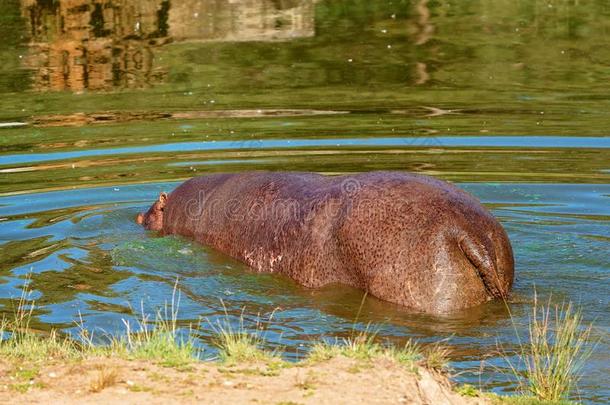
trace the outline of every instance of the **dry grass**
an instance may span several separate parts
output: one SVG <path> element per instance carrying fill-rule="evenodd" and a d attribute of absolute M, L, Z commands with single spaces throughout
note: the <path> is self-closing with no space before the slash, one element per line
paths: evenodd
<path fill-rule="evenodd" d="M 304 391 L 311 391 L 315 390 L 316 386 L 319 382 L 319 377 L 315 373 L 310 370 L 306 374 L 305 376 L 297 375 L 297 379 L 295 385 L 298 388 Z"/>
<path fill-rule="evenodd" d="M 89 387 L 89 391 L 93 393 L 101 392 L 103 390 L 114 385 L 118 382 L 118 371 L 114 368 L 102 367 L 97 373 L 95 378 L 91 382 Z"/>
<path fill-rule="evenodd" d="M 439 371 L 443 371 L 447 368 L 451 352 L 451 348 L 450 348 L 442 343 L 436 342 L 425 349 L 423 355 L 423 361 L 426 367 L 432 370 Z"/>

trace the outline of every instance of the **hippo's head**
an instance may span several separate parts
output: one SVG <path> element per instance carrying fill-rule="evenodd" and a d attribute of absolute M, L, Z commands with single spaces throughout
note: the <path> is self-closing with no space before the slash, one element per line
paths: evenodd
<path fill-rule="evenodd" d="M 144 227 L 145 229 L 155 231 L 159 231 L 163 229 L 164 210 L 167 202 L 168 197 L 166 193 L 162 192 L 159 196 L 158 200 L 153 203 L 149 210 L 145 213 L 139 213 L 136 218 L 136 222 Z"/>

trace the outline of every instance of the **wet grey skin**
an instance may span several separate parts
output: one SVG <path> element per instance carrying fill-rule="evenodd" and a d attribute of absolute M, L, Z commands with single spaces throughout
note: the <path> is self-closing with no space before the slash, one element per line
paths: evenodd
<path fill-rule="evenodd" d="M 166 235 L 180 235 L 214 248 L 245 263 L 255 271 L 286 275 L 305 287 L 318 288 L 333 283 L 345 284 L 361 289 L 378 298 L 417 311 L 435 314 L 444 314 L 479 305 L 496 298 L 506 299 L 511 289 L 514 277 L 514 260 L 510 242 L 502 226 L 476 198 L 448 183 L 431 177 L 403 172 L 372 172 L 341 176 L 325 176 L 313 173 L 256 171 L 230 174 L 215 174 L 189 179 L 168 195 L 163 192 L 147 212 L 138 215 L 137 221 L 147 229 Z"/>

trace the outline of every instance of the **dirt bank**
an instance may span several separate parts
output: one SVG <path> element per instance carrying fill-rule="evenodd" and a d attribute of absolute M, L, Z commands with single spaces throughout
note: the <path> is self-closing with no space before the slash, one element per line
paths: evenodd
<path fill-rule="evenodd" d="M 413 372 L 390 359 L 378 359 L 366 363 L 340 356 L 326 361 L 288 365 L 263 363 L 232 366 L 209 362 L 199 362 L 177 369 L 142 361 L 133 361 L 111 358 L 97 358 L 68 362 L 52 362 L 40 365 L 0 360 L 0 401 L 4 403 L 20 403 L 107 404 L 116 402 L 134 404 L 191 403 L 224 404 L 256 403 L 263 404 L 354 404 L 358 403 L 395 404 L 487 404 L 486 399 L 462 397 L 453 391 L 445 376 L 420 368 Z"/>

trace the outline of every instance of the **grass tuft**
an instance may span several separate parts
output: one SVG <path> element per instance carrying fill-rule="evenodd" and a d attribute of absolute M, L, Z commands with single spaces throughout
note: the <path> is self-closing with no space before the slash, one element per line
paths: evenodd
<path fill-rule="evenodd" d="M 264 343 L 264 339 L 260 335 L 242 330 L 234 330 L 228 323 L 224 325 L 217 325 L 214 332 L 215 336 L 212 343 L 218 348 L 220 361 L 227 363 L 256 362 L 261 361 L 265 362 L 274 361 L 279 361 L 279 357 L 277 353 L 268 351 L 261 348 Z"/>
<path fill-rule="evenodd" d="M 94 393 L 100 392 L 106 388 L 115 385 L 118 381 L 118 374 L 116 369 L 106 367 L 102 367 L 98 372 L 95 378 L 91 381 L 90 385 L 89 390 Z"/>
<path fill-rule="evenodd" d="M 93 334 L 85 330 L 81 319 L 80 342 L 68 337 L 60 337 L 55 330 L 47 334 L 34 332 L 30 327 L 35 305 L 33 301 L 28 300 L 29 292 L 26 285 L 23 290 L 12 319 L 0 321 L 0 357 L 31 361 L 47 361 L 55 359 L 65 360 L 96 356 L 115 357 L 156 361 L 165 366 L 180 367 L 191 363 L 199 354 L 190 333 L 184 339 L 179 335 L 178 318 L 179 297 L 175 286 L 171 304 L 165 306 L 164 311 L 158 310 L 154 323 L 143 311 L 135 332 L 128 321 L 123 321 L 127 332 L 121 337 L 111 337 L 108 345 L 100 346 L 94 343 Z"/>
<path fill-rule="evenodd" d="M 364 293 L 359 309 L 354 320 L 351 332 L 350 337 L 335 340 L 334 344 L 324 341 L 316 343 L 311 347 L 307 360 L 312 363 L 329 360 L 335 357 L 342 356 L 362 361 L 370 361 L 377 358 L 389 358 L 406 367 L 413 372 L 417 372 L 417 364 L 422 358 L 421 349 L 417 344 L 410 340 L 401 348 L 397 348 L 392 346 L 383 346 L 376 342 L 377 336 L 377 332 L 370 332 L 370 323 L 364 331 L 357 331 L 356 326 L 366 300 L 368 293 Z"/>
<path fill-rule="evenodd" d="M 313 363 L 317 363 L 329 360 L 336 357 L 342 355 L 342 350 L 341 346 L 337 344 L 333 344 L 326 342 L 315 342 L 311 347 L 307 357 L 307 361 Z"/>
<path fill-rule="evenodd" d="M 578 403 L 566 400 L 555 401 L 541 400 L 537 398 L 530 395 L 524 395 L 502 396 L 495 394 L 486 393 L 482 395 L 484 397 L 490 400 L 492 404 L 497 405 L 576 405 Z"/>
<path fill-rule="evenodd" d="M 408 367 L 412 371 L 417 370 L 417 363 L 423 359 L 421 348 L 417 344 L 409 340 L 403 347 L 399 348 L 392 346 L 384 346 L 376 342 L 376 334 L 365 331 L 356 334 L 352 337 L 340 339 L 336 339 L 334 343 L 324 342 L 315 343 L 311 348 L 307 360 L 314 363 L 328 360 L 340 356 L 362 361 L 370 361 L 381 358 L 389 358 L 404 366 Z"/>
<path fill-rule="evenodd" d="M 52 331 L 48 334 L 34 332 L 30 327 L 33 312 L 36 304 L 28 299 L 30 292 L 27 286 L 28 279 L 26 285 L 23 289 L 13 315 L 12 319 L 3 318 L 0 322 L 0 356 L 7 358 L 11 358 L 32 361 L 55 359 L 70 359 L 80 357 L 82 352 L 79 349 L 78 344 L 68 337 L 59 337 L 55 331 Z"/>
<path fill-rule="evenodd" d="M 126 333 L 119 337 L 111 337 L 108 346 L 96 346 L 93 341 L 93 337 L 88 334 L 85 329 L 81 327 L 81 338 L 86 344 L 89 354 L 104 356 L 113 356 L 122 358 L 154 361 L 168 367 L 185 367 L 199 357 L 199 353 L 189 332 L 184 338 L 180 336 L 178 323 L 179 293 L 175 285 L 171 303 L 164 306 L 163 311 L 159 309 L 156 314 L 155 320 L 151 321 L 149 317 L 141 307 L 141 317 L 137 322 L 136 328 L 134 332 L 130 322 L 123 320 Z"/>
<path fill-rule="evenodd" d="M 265 343 L 265 338 L 261 331 L 264 328 L 258 323 L 256 328 L 257 332 L 249 332 L 244 326 L 244 318 L 243 313 L 240 319 L 239 325 L 236 329 L 231 324 L 227 313 L 223 322 L 219 321 L 214 324 L 209 323 L 213 332 L 214 336 L 212 340 L 213 345 L 218 349 L 218 356 L 222 362 L 231 364 L 259 362 L 283 364 L 279 351 L 270 351 L 262 349 Z"/>
<path fill-rule="evenodd" d="M 77 343 L 66 337 L 59 337 L 55 331 L 51 331 L 48 335 L 39 334 L 29 331 L 17 330 L 12 326 L 10 322 L 3 321 L 0 327 L 0 336 L 9 336 L 0 341 L 0 356 L 4 358 L 10 358 L 31 361 L 62 359 L 76 359 L 82 357 L 82 353 Z"/>
<path fill-rule="evenodd" d="M 451 349 L 447 346 L 441 343 L 437 342 L 429 346 L 428 346 L 424 352 L 424 363 L 427 368 L 431 370 L 438 371 L 443 371 L 447 369 L 448 364 L 449 360 L 449 356 L 451 353 Z"/>
<path fill-rule="evenodd" d="M 364 331 L 347 338 L 337 339 L 332 343 L 326 342 L 317 342 L 311 348 L 307 359 L 311 362 L 316 362 L 325 361 L 340 356 L 361 360 L 370 360 L 382 355 L 384 348 L 375 342 L 376 334 L 368 333 L 368 331 Z"/>
<path fill-rule="evenodd" d="M 455 388 L 455 392 L 462 396 L 469 397 L 477 397 L 481 394 L 477 388 L 470 384 L 464 384 Z"/>
<path fill-rule="evenodd" d="M 369 333 L 367 329 L 348 338 L 344 338 L 342 343 L 340 346 L 342 354 L 347 357 L 362 360 L 370 360 L 380 356 L 384 351 L 383 347 L 375 342 L 376 337 L 376 333 Z"/>
<path fill-rule="evenodd" d="M 510 373 L 517 379 L 521 391 L 524 396 L 531 396 L 541 401 L 553 401 L 557 402 L 568 399 L 571 392 L 575 389 L 580 378 L 582 368 L 592 352 L 592 348 L 587 344 L 593 325 L 584 326 L 582 320 L 582 312 L 578 309 L 574 309 L 571 303 L 558 305 L 552 305 L 550 301 L 545 305 L 540 305 L 535 294 L 533 307 L 529 322 L 529 340 L 525 343 L 519 341 L 519 348 L 516 354 L 518 359 L 516 363 L 512 362 L 506 351 L 502 351 L 505 361 L 509 365 Z"/>

